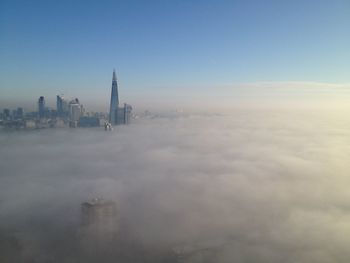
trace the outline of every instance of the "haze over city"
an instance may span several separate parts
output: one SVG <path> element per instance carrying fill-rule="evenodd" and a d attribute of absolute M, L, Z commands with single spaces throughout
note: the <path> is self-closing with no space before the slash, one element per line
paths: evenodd
<path fill-rule="evenodd" d="M 350 1 L 138 1 L 35 1 L 1 0 L 0 5 L 0 262 L 66 263 L 79 262 L 163 262 L 186 263 L 211 262 L 321 263 L 348 262 L 349 229 L 350 115 L 350 35 Z"/>

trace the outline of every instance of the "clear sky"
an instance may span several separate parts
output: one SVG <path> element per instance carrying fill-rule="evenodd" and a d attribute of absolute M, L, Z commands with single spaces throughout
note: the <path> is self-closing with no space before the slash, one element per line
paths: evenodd
<path fill-rule="evenodd" d="M 170 96 L 181 93 L 182 95 L 201 92 L 201 86 L 215 93 L 217 87 L 237 87 L 240 83 L 281 82 L 316 82 L 342 84 L 350 82 L 350 0 L 305 0 L 283 1 L 279 0 L 205 1 L 172 1 L 168 0 L 156 1 L 112 1 L 48 0 L 36 1 L 0 0 L 0 88 L 2 101 L 20 98 L 34 101 L 41 95 L 55 97 L 59 92 L 88 100 L 95 98 L 102 101 L 109 95 L 113 68 L 117 69 L 122 100 L 150 95 Z"/>

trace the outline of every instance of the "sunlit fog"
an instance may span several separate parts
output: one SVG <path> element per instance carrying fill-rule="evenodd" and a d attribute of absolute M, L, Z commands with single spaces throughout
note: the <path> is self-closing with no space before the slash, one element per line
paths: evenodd
<path fill-rule="evenodd" d="M 1 150 L 0 206 L 0 240 L 2 262 L 98 262 L 139 262 L 347 262 L 349 255 L 347 244 L 350 240 L 348 175 L 349 169 L 349 119 L 346 111 L 302 110 L 241 110 L 219 113 L 166 112 L 141 114 L 128 126 L 119 126 L 111 132 L 106 132 L 101 128 L 49 129 L 0 133 Z M 82 204 L 95 198 L 114 203 L 116 211 L 102 220 L 103 228 L 87 229 L 83 222 Z M 113 218 L 114 224 L 105 223 L 109 216 Z"/>

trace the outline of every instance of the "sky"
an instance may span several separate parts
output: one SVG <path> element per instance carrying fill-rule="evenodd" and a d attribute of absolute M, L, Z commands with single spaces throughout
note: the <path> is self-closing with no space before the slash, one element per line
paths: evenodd
<path fill-rule="evenodd" d="M 108 103 L 113 67 L 117 70 L 122 100 L 138 103 L 146 101 L 150 104 L 156 100 L 176 97 L 220 95 L 223 87 L 234 95 L 246 91 L 240 84 L 253 83 L 296 83 L 297 88 L 306 83 L 319 83 L 323 85 L 342 85 L 350 83 L 350 54 L 349 50 L 350 2 L 345 0 L 325 1 L 308 0 L 286 1 L 139 1 L 39 1 L 0 0 L 0 88 L 1 94 L 0 103 L 4 104 L 14 101 L 30 101 L 34 104 L 39 96 L 43 95 L 53 103 L 56 95 L 62 93 L 100 106 Z"/>

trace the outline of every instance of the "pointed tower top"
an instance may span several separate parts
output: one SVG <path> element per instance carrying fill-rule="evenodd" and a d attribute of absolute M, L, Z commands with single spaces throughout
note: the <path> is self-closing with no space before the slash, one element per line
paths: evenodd
<path fill-rule="evenodd" d="M 113 79 L 111 80 L 116 81 L 117 79 L 115 69 L 113 69 Z"/>

